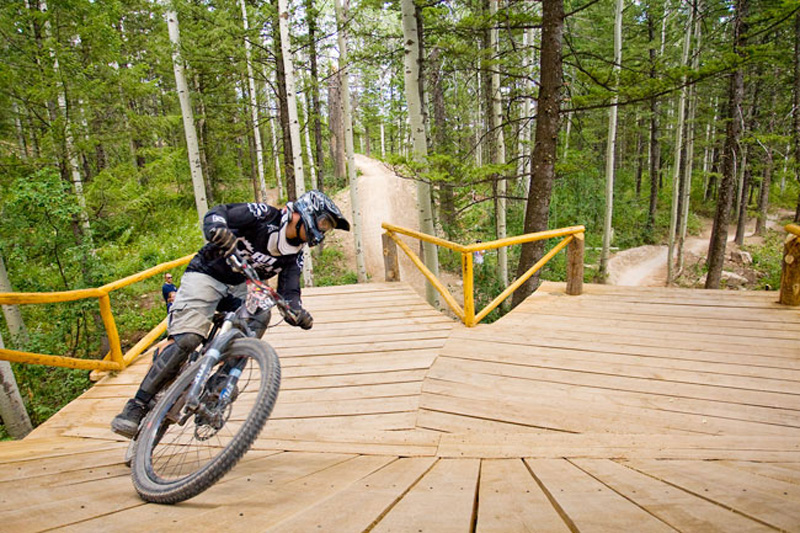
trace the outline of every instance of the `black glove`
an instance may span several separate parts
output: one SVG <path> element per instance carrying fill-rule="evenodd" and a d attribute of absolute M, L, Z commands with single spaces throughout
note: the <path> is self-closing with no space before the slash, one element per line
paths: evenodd
<path fill-rule="evenodd" d="M 310 313 L 303 308 L 294 310 L 291 314 L 287 314 L 285 318 L 288 325 L 300 327 L 305 330 L 311 329 L 313 325 L 313 319 Z"/>
<path fill-rule="evenodd" d="M 223 253 L 226 256 L 230 255 L 236 248 L 237 238 L 231 231 L 231 230 L 224 226 L 219 226 L 212 228 L 209 232 L 209 241 L 217 246 Z"/>

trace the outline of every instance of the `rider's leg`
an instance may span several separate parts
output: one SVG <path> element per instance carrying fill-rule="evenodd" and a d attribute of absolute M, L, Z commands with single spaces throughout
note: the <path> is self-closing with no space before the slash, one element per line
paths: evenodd
<path fill-rule="evenodd" d="M 194 350 L 202 341 L 203 337 L 193 333 L 176 334 L 173 343 L 169 345 L 157 356 L 134 397 L 128 401 L 122 411 L 112 421 L 111 427 L 114 432 L 126 437 L 131 438 L 136 434 L 139 424 L 149 410 L 150 402 L 163 385 L 173 379 L 177 374 L 183 363 Z"/>
<path fill-rule="evenodd" d="M 134 398 L 128 401 L 121 413 L 114 418 L 111 425 L 113 431 L 121 435 L 131 438 L 136 434 L 140 422 L 146 414 L 150 407 L 149 403 L 165 383 L 174 378 L 186 358 L 200 343 L 209 329 L 216 305 L 230 292 L 228 286 L 205 274 L 194 272 L 184 273 L 181 286 L 169 313 L 169 333 L 175 342 L 165 348 L 157 358 L 145 377 Z"/>

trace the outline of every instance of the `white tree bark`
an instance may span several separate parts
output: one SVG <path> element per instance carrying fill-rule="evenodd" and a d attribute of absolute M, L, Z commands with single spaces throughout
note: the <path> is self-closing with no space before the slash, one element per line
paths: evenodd
<path fill-rule="evenodd" d="M 249 39 L 245 36 L 244 42 L 247 72 L 250 96 L 250 104 L 252 120 L 254 128 L 254 139 L 256 154 L 258 178 L 259 178 L 260 196 L 259 201 L 266 201 L 267 197 L 267 188 L 265 178 L 265 171 L 262 140 L 261 136 L 259 110 L 257 94 L 251 59 L 251 45 Z M 249 25 L 245 0 L 240 0 L 240 5 L 242 13 L 244 30 L 246 34 L 249 29 Z"/>
<path fill-rule="evenodd" d="M 304 93 L 302 96 L 303 103 L 302 101 L 303 106 L 306 111 L 307 120 L 306 121 L 306 126 L 304 129 L 304 134 L 305 146 L 310 168 L 310 176 L 313 187 L 319 189 L 319 174 L 314 163 L 314 158 L 312 150 L 311 138 L 311 134 L 310 132 L 312 124 L 311 115 L 313 114 L 307 98 Z"/>
<path fill-rule="evenodd" d="M 53 62 L 53 69 L 54 77 L 60 81 L 57 97 L 59 111 L 64 119 L 64 132 L 66 156 L 66 160 L 72 181 L 73 188 L 80 208 L 79 216 L 84 233 L 85 242 L 92 250 L 94 256 L 92 231 L 88 216 L 87 206 L 83 186 L 83 182 L 76 152 L 74 146 L 74 140 L 71 123 L 67 106 L 66 89 L 61 75 L 58 57 L 56 50 L 51 48 L 49 52 Z M 51 28 L 50 21 L 46 18 L 44 22 L 44 30 L 46 38 L 51 39 Z M 46 0 L 41 0 L 40 5 L 41 12 L 46 13 L 48 9 Z"/>
<path fill-rule="evenodd" d="M 679 98 L 678 109 L 678 122 L 675 135 L 673 178 L 673 190 L 670 226 L 668 240 L 667 273 L 667 286 L 673 282 L 674 270 L 673 260 L 677 225 L 679 196 L 680 192 L 679 182 L 682 163 L 681 150 L 683 143 L 683 133 L 685 118 L 685 111 L 687 96 L 687 89 L 685 85 L 686 76 L 682 77 L 683 85 Z M 692 34 L 692 15 L 690 11 L 685 34 L 682 57 L 682 65 L 688 66 Z"/>
<path fill-rule="evenodd" d="M 613 69 L 615 82 L 615 91 L 609 112 L 609 122 L 606 157 L 606 204 L 602 248 L 599 272 L 601 281 L 606 282 L 610 247 L 612 234 L 613 198 L 615 175 L 615 155 L 617 131 L 618 95 L 617 91 L 622 58 L 622 22 L 623 0 L 616 0 L 614 35 L 614 48 L 615 52 Z"/>
<path fill-rule="evenodd" d="M 350 191 L 353 216 L 353 227 L 358 283 L 367 283 L 367 278 L 362 237 L 362 210 L 358 190 L 358 182 L 355 167 L 353 129 L 350 88 L 349 81 L 347 38 L 346 28 L 347 6 L 343 6 L 340 0 L 335 0 L 339 54 L 339 63 L 341 86 L 342 116 L 343 116 L 348 179 L 350 184 Z"/>
<path fill-rule="evenodd" d="M 296 88 L 289 30 L 289 23 L 290 15 L 288 9 L 288 0 L 278 0 L 280 33 L 287 95 L 287 102 L 290 136 L 292 147 L 296 194 L 298 198 L 305 193 L 304 167 L 302 156 L 302 147 L 297 106 Z M 306 287 L 313 286 L 313 265 L 311 253 L 305 253 L 303 274 Z"/>
<path fill-rule="evenodd" d="M 29 341 L 28 332 L 18 306 L 14 305 L 2 305 L 3 311 L 9 331 L 14 339 L 25 346 Z M 9 279 L 5 265 L 3 256 L 0 254 L 0 293 L 4 292 L 9 293 L 14 291 Z"/>
<path fill-rule="evenodd" d="M 9 435 L 15 439 L 22 439 L 32 431 L 32 425 L 19 392 L 16 380 L 13 371 L 9 362 L 5 361 L 0 361 L 0 416 Z M 0 349 L 4 348 L 2 335 L 0 335 Z"/>
<path fill-rule="evenodd" d="M 678 258 L 678 272 L 682 271 L 684 264 L 684 247 L 688 229 L 688 221 L 691 196 L 691 188 L 693 169 L 695 130 L 695 119 L 698 100 L 696 93 L 696 85 L 692 85 L 689 89 L 688 97 L 689 105 L 686 128 L 687 134 L 684 167 L 684 186 L 682 192 L 682 212 L 680 214 Z M 694 49 L 698 51 L 701 49 L 701 19 L 698 15 L 700 11 L 700 4 L 698 0 L 696 10 L 694 14 Z M 699 69 L 699 53 L 695 53 L 691 61 L 692 69 L 696 71 Z"/>
<path fill-rule="evenodd" d="M 419 78 L 420 74 L 419 55 L 420 46 L 414 0 L 401 0 L 404 41 L 404 80 L 411 134 L 413 142 L 413 159 L 420 164 L 426 164 L 427 154 L 427 142 L 422 109 L 422 103 L 419 91 Z M 419 211 L 419 219 L 420 231 L 429 235 L 435 235 L 430 185 L 422 180 L 417 180 L 417 196 Z M 438 250 L 433 243 L 423 242 L 424 264 L 433 274 L 438 277 Z M 438 294 L 433 286 L 426 282 L 426 294 L 427 300 L 431 305 L 438 306 Z"/>
<path fill-rule="evenodd" d="M 205 187 L 195 126 L 190 94 L 184 71 L 183 63 L 180 53 L 180 33 L 177 13 L 169 6 L 165 13 L 167 21 L 170 40 L 172 44 L 172 59 L 177 91 L 181 108 L 185 136 L 197 212 L 201 226 L 203 217 L 208 210 L 207 194 Z"/>
<path fill-rule="evenodd" d="M 494 165 L 505 165 L 506 161 L 505 144 L 503 131 L 502 96 L 500 89 L 500 77 L 499 68 L 496 64 L 492 69 L 491 82 L 492 105 L 491 120 L 491 127 L 494 139 Z M 507 237 L 507 223 L 506 219 L 507 203 L 507 184 L 506 175 L 498 177 L 496 192 L 496 232 L 498 240 Z M 508 284 L 507 247 L 497 248 L 497 277 L 504 288 Z M 499 33 L 496 20 L 490 31 L 490 37 L 491 45 L 495 58 L 499 58 Z M 490 13 L 493 20 L 496 18 L 500 0 L 490 0 Z"/>

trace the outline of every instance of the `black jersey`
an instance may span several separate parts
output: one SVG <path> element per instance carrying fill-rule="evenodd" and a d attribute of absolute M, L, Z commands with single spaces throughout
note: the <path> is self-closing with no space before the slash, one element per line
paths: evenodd
<path fill-rule="evenodd" d="M 227 227 L 240 239 L 237 246 L 249 252 L 252 258 L 252 263 L 261 278 L 265 280 L 278 275 L 278 293 L 296 308 L 300 306 L 300 276 L 303 265 L 302 243 L 298 247 L 286 241 L 285 231 L 289 215 L 288 209 L 281 210 L 264 203 L 233 203 L 214 207 L 203 218 L 203 232 L 207 239 L 214 228 Z M 197 254 L 188 265 L 186 272 L 200 272 L 211 276 L 221 282 L 232 285 L 243 283 L 246 278 L 240 273 L 234 272 L 227 262 L 217 246 L 209 242 Z"/>

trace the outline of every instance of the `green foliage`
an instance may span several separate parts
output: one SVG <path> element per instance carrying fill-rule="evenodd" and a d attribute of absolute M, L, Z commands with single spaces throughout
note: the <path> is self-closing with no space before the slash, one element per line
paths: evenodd
<path fill-rule="evenodd" d="M 330 246 L 326 246 L 321 254 L 314 255 L 314 280 L 316 286 L 327 286 L 353 284 L 357 282 L 357 274 L 353 271 L 347 269 L 346 260 L 341 250 L 334 248 Z"/>

